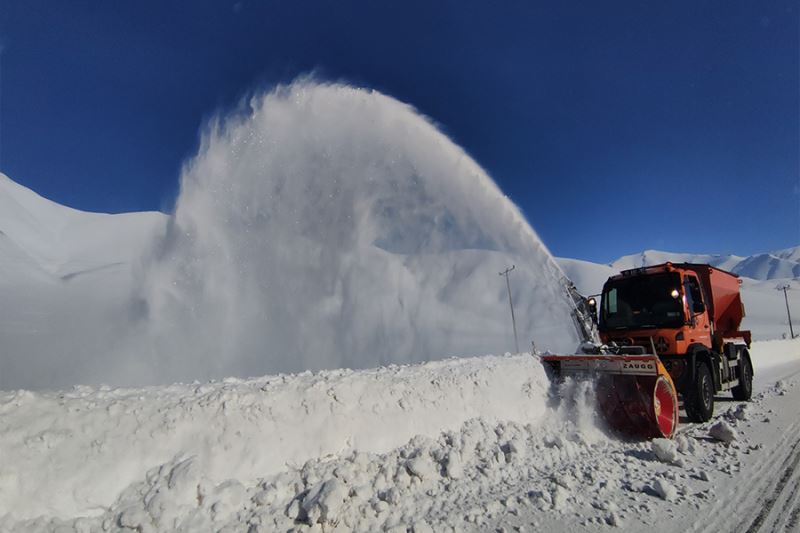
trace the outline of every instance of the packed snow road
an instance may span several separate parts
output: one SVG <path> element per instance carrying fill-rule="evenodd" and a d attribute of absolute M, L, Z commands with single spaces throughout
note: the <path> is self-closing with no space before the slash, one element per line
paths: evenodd
<path fill-rule="evenodd" d="M 684 425 L 674 441 L 626 442 L 605 433 L 594 415 L 591 384 L 568 382 L 562 386 L 560 403 L 547 396 L 549 386 L 540 364 L 529 356 L 471 358 L 356 372 L 342 371 L 140 389 L 77 388 L 67 392 L 36 393 L 21 391 L 0 393 L 0 531 L 63 531 L 289 531 L 476 531 L 497 530 L 593 531 L 617 526 L 634 531 L 794 531 L 800 516 L 800 423 L 796 414 L 800 401 L 800 341 L 757 342 L 753 347 L 757 393 L 749 404 L 718 399 L 716 418 L 707 424 Z"/>

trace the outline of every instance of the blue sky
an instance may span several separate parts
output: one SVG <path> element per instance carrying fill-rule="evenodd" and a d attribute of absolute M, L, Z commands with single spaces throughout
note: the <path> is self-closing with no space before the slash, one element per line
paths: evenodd
<path fill-rule="evenodd" d="M 411 104 L 434 120 L 481 164 L 520 207 L 554 254 L 603 262 L 644 249 L 747 254 L 800 244 L 800 83 L 798 77 L 800 9 L 794 1 L 595 2 L 347 1 L 80 1 L 0 0 L 1 85 L 0 118 L 0 171 L 49 198 L 80 209 L 111 212 L 171 208 L 181 164 L 196 151 L 200 126 L 216 111 L 233 106 L 244 93 L 312 72 L 324 80 L 341 80 L 380 90 Z"/>

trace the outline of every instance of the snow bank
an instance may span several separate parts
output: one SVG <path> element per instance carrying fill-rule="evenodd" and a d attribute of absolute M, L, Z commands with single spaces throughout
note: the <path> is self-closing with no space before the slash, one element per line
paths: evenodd
<path fill-rule="evenodd" d="M 489 356 L 356 372 L 340 371 L 269 377 L 245 381 L 231 379 L 216 383 L 137 389 L 80 388 L 62 393 L 9 392 L 0 394 L 0 515 L 8 520 L 30 519 L 42 515 L 66 518 L 98 514 L 113 504 L 130 485 L 151 480 L 148 472 L 170 463 L 170 470 L 191 457 L 191 476 L 200 476 L 213 487 L 232 478 L 242 483 L 302 467 L 307 461 L 357 450 L 361 453 L 381 453 L 403 445 L 417 435 L 437 437 L 444 431 L 458 430 L 467 420 L 478 418 L 490 424 L 502 421 L 539 424 L 545 412 L 547 381 L 540 364 L 529 356 L 500 357 Z M 422 461 L 408 465 L 414 475 L 424 477 L 429 466 Z M 451 475 L 458 476 L 458 458 L 453 458 L 448 467 Z M 190 475 L 179 468 L 173 476 Z M 189 490 L 196 497 L 196 482 Z"/>
<path fill-rule="evenodd" d="M 794 367 L 800 363 L 800 338 L 753 342 L 750 353 L 754 371 L 754 384 L 756 388 L 765 388 L 771 385 L 786 373 L 787 369 Z"/>

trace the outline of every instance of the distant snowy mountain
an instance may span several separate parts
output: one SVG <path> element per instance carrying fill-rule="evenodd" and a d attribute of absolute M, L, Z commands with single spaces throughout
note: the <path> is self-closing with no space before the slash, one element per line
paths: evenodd
<path fill-rule="evenodd" d="M 755 279 L 764 280 L 794 278 L 800 277 L 800 247 L 796 247 L 768 254 L 760 254 L 746 258 L 734 267 L 733 271 L 741 276 Z"/>
<path fill-rule="evenodd" d="M 623 270 L 659 264 L 669 261 L 674 262 L 705 263 L 734 273 L 742 277 L 742 292 L 747 314 L 743 327 L 751 329 L 755 339 L 775 339 L 789 333 L 789 327 L 784 296 L 777 288 L 787 283 L 792 290 L 787 293 L 796 333 L 800 332 L 800 295 L 797 291 L 800 287 L 800 246 L 792 248 L 745 257 L 730 255 L 688 254 L 648 250 L 638 254 L 624 256 L 609 264 L 600 264 L 568 258 L 558 258 L 557 262 L 583 295 L 592 295 L 600 293 L 607 278 Z"/>
<path fill-rule="evenodd" d="M 795 247 L 789 248 L 782 250 L 774 252 L 773 251 L 771 255 L 780 259 L 792 261 L 800 263 L 800 246 Z"/>
<path fill-rule="evenodd" d="M 800 276 L 800 246 L 775 252 L 759 254 L 747 257 L 732 255 L 717 255 L 677 253 L 648 250 L 638 254 L 624 256 L 611 263 L 611 268 L 616 271 L 662 263 L 668 261 L 676 262 L 705 263 L 732 272 L 741 276 L 759 280 L 795 278 Z"/>
<path fill-rule="evenodd" d="M 682 263 L 682 262 L 708 264 L 752 280 L 760 281 L 793 279 L 800 277 L 800 246 L 783 250 L 747 256 L 676 253 L 652 250 L 647 250 L 640 253 L 621 257 L 609 264 L 600 264 L 577 259 L 565 258 L 557 258 L 558 262 L 565 274 L 585 293 L 598 293 L 607 278 L 624 270 L 660 264 L 665 262 Z"/>

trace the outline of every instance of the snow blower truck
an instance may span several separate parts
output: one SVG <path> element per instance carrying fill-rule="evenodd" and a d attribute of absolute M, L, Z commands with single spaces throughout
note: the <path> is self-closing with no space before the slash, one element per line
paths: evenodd
<path fill-rule="evenodd" d="M 603 288 L 597 326 L 600 342 L 584 342 L 579 355 L 543 355 L 542 360 L 552 379 L 557 381 L 565 377 L 596 377 L 597 400 L 600 413 L 612 428 L 621 433 L 642 438 L 673 437 L 678 425 L 680 396 L 689 421 L 706 422 L 713 416 L 715 393 L 730 390 L 735 400 L 748 401 L 752 393 L 753 369 L 749 353 L 751 333 L 738 330 L 745 314 L 739 290 L 741 280 L 734 274 L 703 264 L 669 263 L 627 270 L 608 279 Z M 597 302 L 590 298 L 587 302 L 593 319 L 597 319 Z"/>

